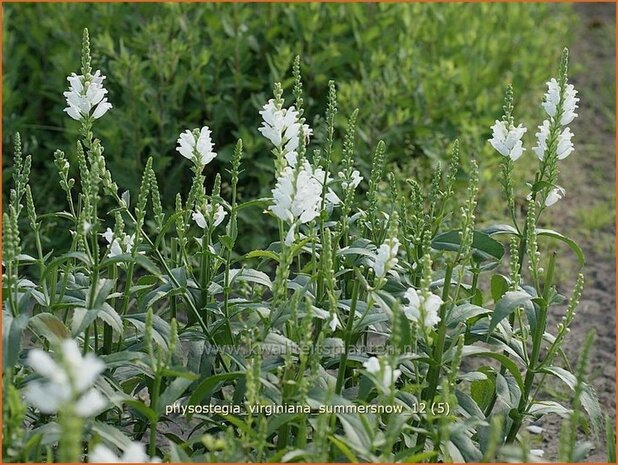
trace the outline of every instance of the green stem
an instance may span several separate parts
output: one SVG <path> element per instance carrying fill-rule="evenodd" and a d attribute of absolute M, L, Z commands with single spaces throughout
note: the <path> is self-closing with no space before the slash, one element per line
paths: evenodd
<path fill-rule="evenodd" d="M 153 381 L 153 389 L 151 399 L 151 407 L 155 413 L 155 417 L 151 419 L 150 423 L 149 434 L 149 447 L 148 445 L 149 456 L 152 457 L 156 455 L 156 439 L 158 422 L 159 416 L 158 412 L 159 412 L 158 404 L 160 392 L 162 378 L 158 370 L 155 373 L 155 378 Z"/>
<path fill-rule="evenodd" d="M 347 363 L 350 344 L 358 299 L 358 295 L 360 284 L 360 280 L 354 280 L 352 291 L 351 304 L 344 336 L 344 351 L 341 355 L 339 366 L 335 392 L 341 394 L 345 378 L 346 365 Z"/>

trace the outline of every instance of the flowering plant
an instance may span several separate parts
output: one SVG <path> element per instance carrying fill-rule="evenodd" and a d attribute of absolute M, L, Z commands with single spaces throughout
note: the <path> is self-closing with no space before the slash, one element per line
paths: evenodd
<path fill-rule="evenodd" d="M 80 184 L 70 175 L 71 164 L 61 149 L 55 153 L 60 188 L 66 193 L 67 210 L 38 216 L 28 181 L 31 156 L 23 157 L 19 135 L 15 137 L 14 187 L 3 223 L 4 458 L 17 461 L 319 461 L 454 461 L 535 460 L 542 452 L 531 450 L 523 426 L 552 412 L 566 418 L 563 434 L 570 445 L 561 452 L 563 460 L 580 460 L 593 444 L 577 442 L 577 425 L 588 418 L 594 435 L 599 431 L 600 407 L 583 374 L 590 341 L 586 344 L 574 373 L 558 359 L 582 291 L 584 277 L 580 274 L 569 299 L 559 294 L 554 281 L 555 257 L 541 254 L 544 236 L 566 242 L 581 263 L 584 258 L 577 244 L 560 233 L 537 227 L 539 215 L 565 194 L 558 182 L 559 162 L 573 151 L 570 128 L 578 100 L 567 78 L 567 52 L 563 56 L 558 79 L 550 81 L 543 105 L 548 117 L 536 137 L 539 167 L 523 213 L 516 210 L 511 167 L 525 154 L 523 125 L 515 126 L 512 90 L 507 89 L 503 119 L 495 123 L 490 143 L 503 156 L 502 183 L 512 222 L 481 229 L 476 225 L 477 165 L 473 160 L 466 193 L 460 199 L 455 183 L 461 155 L 459 144 L 454 142 L 445 175 L 438 166 L 428 190 L 408 179 L 409 198 L 398 179 L 388 175 L 388 208 L 380 207 L 385 167 L 385 143 L 376 145 L 370 179 L 364 180 L 355 166 L 357 111 L 349 116 L 341 161 L 333 160 L 337 106 L 335 83 L 330 81 L 323 128 L 310 128 L 305 119 L 299 57 L 293 62 L 293 105 L 286 106 L 281 84 L 260 112 L 263 124 L 257 130 L 271 143 L 275 173 L 271 197 L 238 202 L 237 189 L 243 154 L 242 140 L 237 141 L 228 175 L 215 174 L 210 193 L 206 192 L 204 169 L 216 156 L 216 137 L 207 126 L 179 133 L 177 153 L 193 162 L 191 187 L 187 197 L 177 194 L 174 209 L 163 208 L 152 158 L 147 162 L 136 197 L 120 192 L 105 164 L 103 142 L 96 137 L 96 119 L 113 114 L 99 71 L 92 75 L 88 32 L 84 32 L 81 76 L 71 76 L 67 113 L 81 125 L 75 149 Z M 238 225 L 247 209 L 258 209 L 278 225 L 279 238 L 265 249 L 238 255 Z M 39 237 L 41 223 L 52 219 L 65 222 L 73 237 L 69 251 L 44 251 Z M 547 377 L 554 377 L 573 390 L 571 402 L 537 398 L 537 386 Z M 21 249 L 19 220 L 24 210 L 37 242 L 33 257 Z M 563 321 L 553 334 L 547 325 L 547 312 L 568 299 Z M 324 135 L 319 147 L 310 140 L 315 131 Z M 112 210 L 102 212 L 103 199 L 114 203 Z M 501 262 L 508 261 L 508 273 L 502 273 Z M 508 250 L 498 239 L 509 237 Z"/>

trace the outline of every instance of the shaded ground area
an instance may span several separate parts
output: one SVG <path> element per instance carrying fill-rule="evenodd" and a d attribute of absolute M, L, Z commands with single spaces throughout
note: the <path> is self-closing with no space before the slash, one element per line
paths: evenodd
<path fill-rule="evenodd" d="M 597 392 L 602 409 L 615 421 L 616 342 L 615 335 L 616 312 L 615 283 L 615 70 L 615 4 L 576 4 L 575 9 L 580 19 L 570 51 L 571 61 L 575 67 L 572 81 L 580 93 L 579 118 L 573 123 L 574 141 L 577 151 L 562 164 L 561 181 L 567 189 L 567 196 L 551 212 L 551 226 L 567 233 L 582 245 L 586 256 L 585 274 L 586 286 L 565 349 L 571 363 L 575 364 L 586 335 L 591 330 L 596 331 L 596 341 L 588 368 L 589 380 Z M 540 445 L 546 451 L 545 459 L 555 460 L 557 455 L 561 418 L 551 416 L 541 425 L 545 428 Z M 561 282 L 572 283 L 577 272 L 574 259 L 565 253 L 559 266 Z M 606 449 L 603 438 L 589 457 L 590 461 L 607 462 Z M 558 323 L 562 315 L 552 315 L 552 324 Z M 552 385 L 546 389 L 558 389 Z"/>

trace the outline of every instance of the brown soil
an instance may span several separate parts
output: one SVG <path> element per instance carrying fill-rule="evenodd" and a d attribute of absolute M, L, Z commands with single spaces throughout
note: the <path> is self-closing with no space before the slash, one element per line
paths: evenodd
<path fill-rule="evenodd" d="M 615 168 L 615 4 L 575 4 L 575 10 L 579 18 L 570 52 L 571 61 L 576 67 L 572 73 L 572 81 L 579 92 L 580 101 L 579 116 L 573 124 L 574 140 L 576 152 L 562 163 L 561 183 L 567 190 L 567 196 L 551 210 L 551 226 L 570 236 L 581 244 L 586 256 L 584 271 L 586 286 L 564 350 L 574 366 L 587 334 L 591 330 L 596 331 L 596 340 L 588 367 L 588 379 L 597 392 L 602 410 L 612 418 L 615 426 L 616 400 L 616 363 L 615 220 Z M 550 416 L 541 425 L 546 430 L 542 433 L 540 446 L 545 450 L 545 460 L 557 460 L 561 418 Z M 566 249 L 559 267 L 564 283 L 572 283 L 577 272 L 574 259 Z M 587 460 L 596 462 L 607 462 L 606 445 L 602 436 Z M 552 323 L 557 323 L 563 315 L 552 315 Z M 568 296 L 571 288 L 566 286 L 560 290 Z"/>

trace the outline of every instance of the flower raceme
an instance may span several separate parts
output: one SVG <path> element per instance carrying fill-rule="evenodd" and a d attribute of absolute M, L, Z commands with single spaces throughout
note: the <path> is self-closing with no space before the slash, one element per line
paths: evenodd
<path fill-rule="evenodd" d="M 489 141 L 492 146 L 502 155 L 509 158 L 514 161 L 520 158 L 525 150 L 522 143 L 522 137 L 527 132 L 527 128 L 523 127 L 521 124 L 516 127 L 504 121 L 500 121 L 496 120 L 494 125 L 491 128 L 493 132 L 492 137 Z"/>
<path fill-rule="evenodd" d="M 200 129 L 188 130 L 181 133 L 177 141 L 178 145 L 177 150 L 182 156 L 194 162 L 197 166 L 202 168 L 213 160 L 218 154 L 213 151 L 214 145 L 211 138 L 211 131 L 206 125 Z"/>
<path fill-rule="evenodd" d="M 404 297 L 408 300 L 408 305 L 404 306 L 403 310 L 406 317 L 411 321 L 423 324 L 424 327 L 429 328 L 433 328 L 440 322 L 439 311 L 440 307 L 443 303 L 442 299 L 438 296 L 434 294 L 430 294 L 426 296 L 413 288 L 409 288 L 405 293 Z"/>
<path fill-rule="evenodd" d="M 574 150 L 574 146 L 571 140 L 573 134 L 568 126 L 558 135 L 556 147 L 556 156 L 558 160 L 566 159 Z M 538 127 L 540 131 L 535 134 L 537 138 L 537 146 L 532 149 L 540 161 L 544 159 L 547 148 L 547 144 L 551 128 L 549 120 L 544 120 L 542 125 Z"/>
<path fill-rule="evenodd" d="M 302 134 L 307 140 L 313 133 L 312 129 L 306 124 L 301 124 L 298 119 L 299 114 L 293 105 L 289 109 L 282 108 L 278 108 L 274 99 L 270 99 L 259 113 L 262 117 L 263 121 L 262 126 L 258 130 L 277 147 L 287 154 L 295 153 L 298 148 L 300 131 L 302 130 Z"/>
<path fill-rule="evenodd" d="M 552 118 L 559 118 L 559 122 L 561 126 L 565 126 L 572 122 L 578 115 L 574 112 L 578 107 L 579 98 L 576 97 L 577 92 L 572 84 L 565 84 L 563 92 L 561 92 L 560 84 L 553 78 L 547 82 L 548 89 L 544 97 L 544 101 L 542 105 L 547 114 Z M 562 97 L 562 106 L 559 116 L 560 105 Z"/>
<path fill-rule="evenodd" d="M 105 370 L 105 364 L 91 352 L 83 357 L 76 342 L 72 339 L 66 339 L 60 344 L 56 361 L 45 351 L 38 349 L 33 349 L 28 353 L 27 364 L 37 373 L 43 377 L 44 381 L 34 381 L 28 384 L 25 396 L 27 401 L 43 413 L 49 414 L 56 413 L 66 407 L 71 407 L 76 415 L 83 418 L 96 415 L 107 405 L 107 401 L 93 386 L 98 377 Z"/>
<path fill-rule="evenodd" d="M 96 119 L 102 117 L 113 106 L 107 100 L 105 96 L 108 91 L 103 86 L 103 81 L 106 77 L 97 70 L 94 75 L 77 75 L 73 72 L 67 79 L 70 85 L 69 90 L 63 93 L 66 99 L 67 107 L 63 110 L 72 118 L 79 121 L 90 117 Z"/>
<path fill-rule="evenodd" d="M 323 183 L 327 184 L 333 181 L 328 174 L 321 168 L 313 168 L 308 161 L 304 160 L 301 166 L 296 167 L 286 166 L 278 177 L 275 187 L 272 191 L 273 203 L 268 208 L 277 218 L 292 224 L 291 228 L 286 238 L 286 245 L 290 245 L 293 240 L 294 230 L 296 223 L 305 224 L 317 218 L 321 212 Z M 332 190 L 328 188 L 325 199 L 329 208 L 339 204 L 340 200 Z"/>
<path fill-rule="evenodd" d="M 106 232 L 102 234 L 103 237 L 107 242 L 109 246 L 109 250 L 108 257 L 111 258 L 121 255 L 124 253 L 131 253 L 134 245 L 135 235 L 128 235 L 123 232 L 122 237 L 115 237 L 114 233 L 111 228 L 107 228 Z"/>
<path fill-rule="evenodd" d="M 376 255 L 373 261 L 373 269 L 377 278 L 384 278 L 388 272 L 394 268 L 398 261 L 397 256 L 400 244 L 399 240 L 396 238 L 389 238 L 377 249 Z"/>

